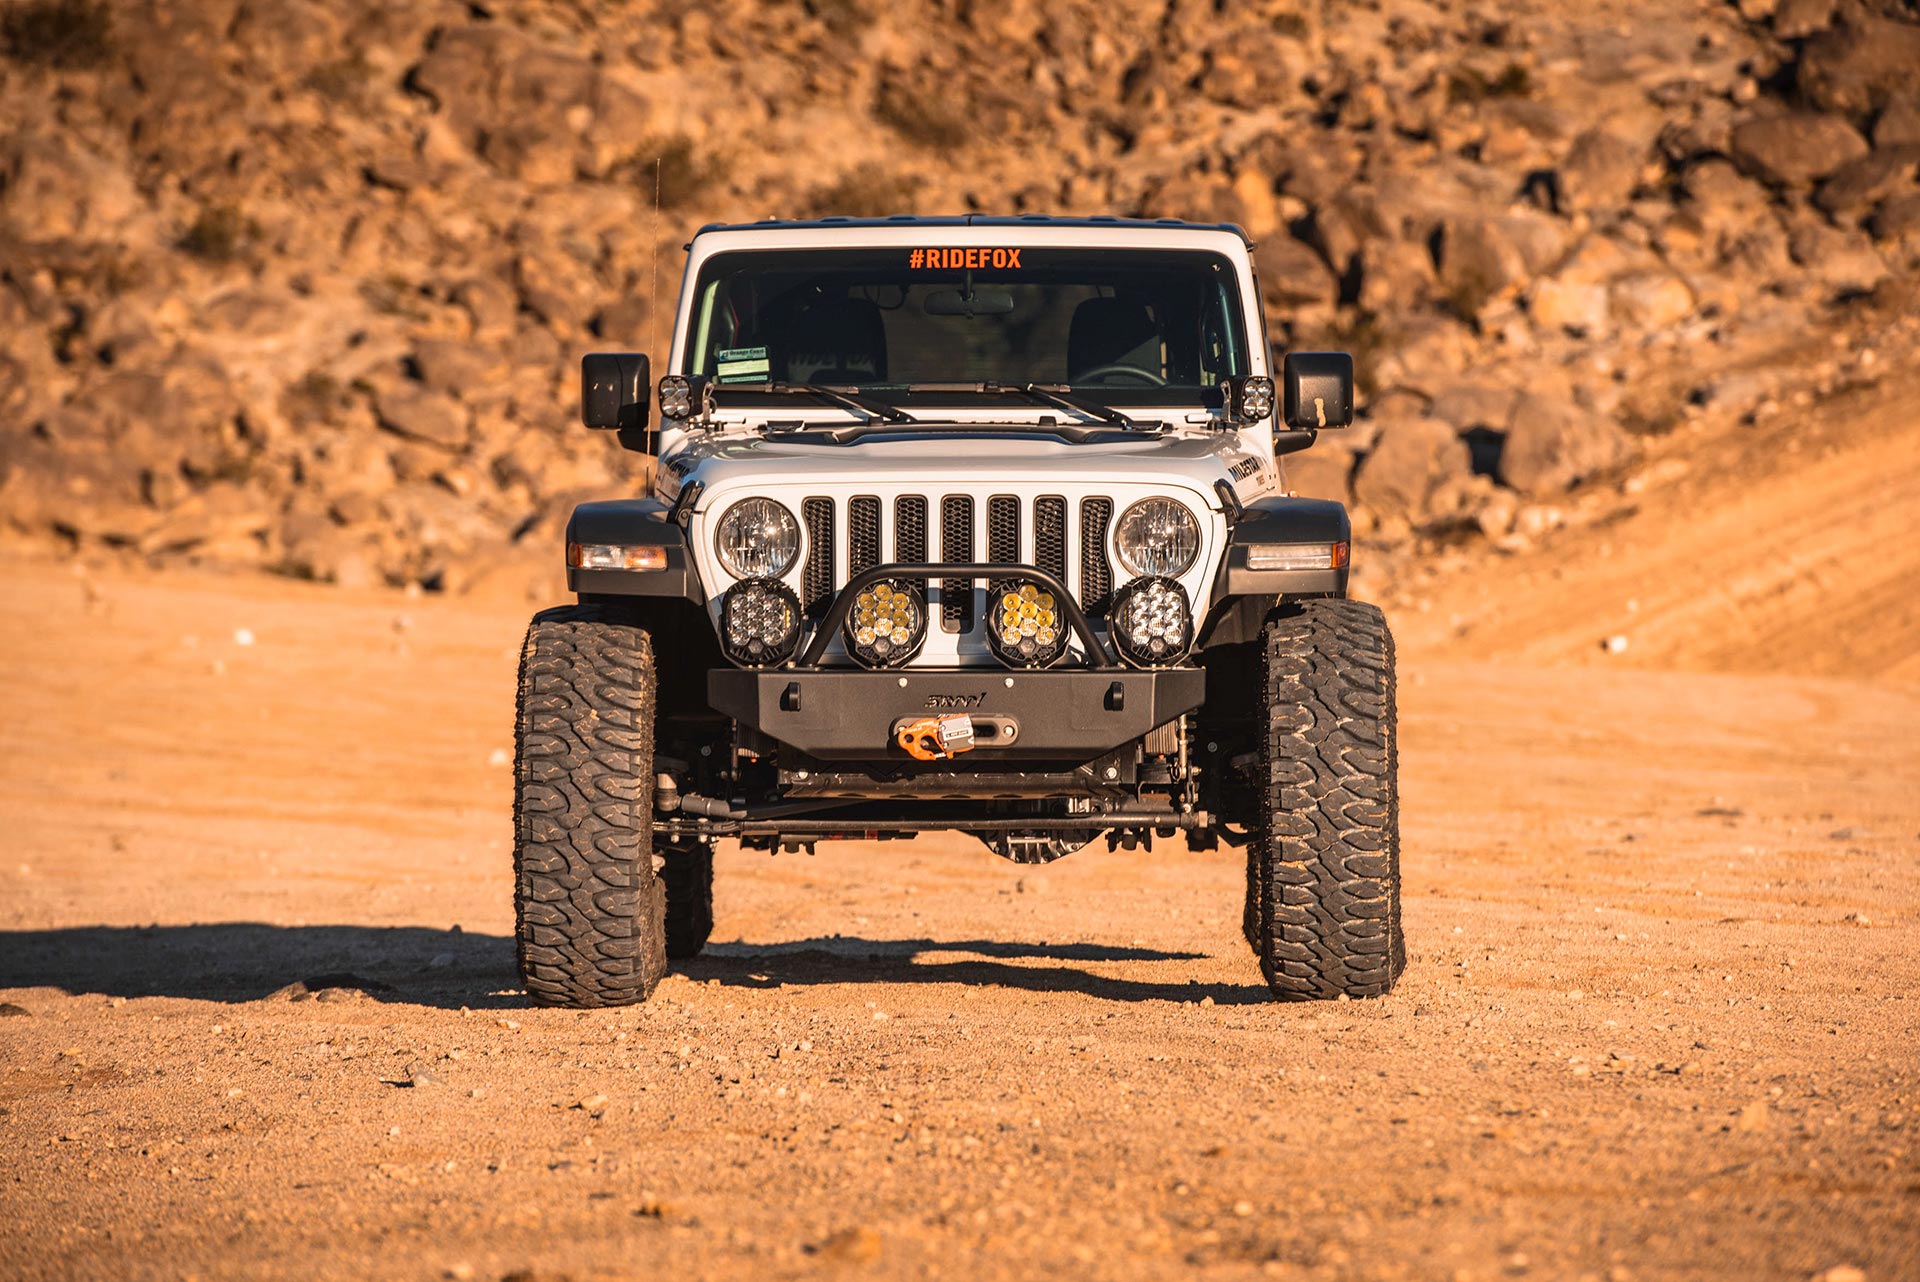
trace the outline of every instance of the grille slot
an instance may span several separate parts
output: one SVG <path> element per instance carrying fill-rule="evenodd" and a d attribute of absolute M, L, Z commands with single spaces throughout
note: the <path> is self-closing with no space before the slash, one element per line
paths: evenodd
<path fill-rule="evenodd" d="M 988 502 L 987 561 L 991 563 L 1012 563 L 1020 561 L 1021 501 L 1013 496 L 994 496 Z"/>
<path fill-rule="evenodd" d="M 1036 566 L 1065 582 L 1067 571 L 1066 540 L 1067 508 L 1066 499 L 1056 496 L 1046 496 L 1035 499 L 1033 512 Z"/>
<path fill-rule="evenodd" d="M 923 563 L 929 560 L 928 541 L 928 502 L 924 496 L 901 496 L 895 502 L 895 561 L 905 563 Z"/>
<path fill-rule="evenodd" d="M 1104 614 L 1110 606 L 1113 581 L 1113 571 L 1106 554 L 1106 534 L 1113 515 L 1113 501 L 1107 498 L 1087 498 L 1082 501 L 1080 513 L 1080 597 L 1083 608 L 1092 615 Z"/>
<path fill-rule="evenodd" d="M 970 496 L 947 496 L 941 502 L 941 558 L 945 563 L 974 564 L 973 542 L 974 504 Z M 963 634 L 972 628 L 973 583 L 964 577 L 941 580 L 941 613 L 943 630 Z"/>
<path fill-rule="evenodd" d="M 832 597 L 834 552 L 834 503 L 830 498 L 811 497 L 804 500 L 802 506 L 808 537 L 808 551 L 802 578 L 802 605 L 808 615 L 817 615 L 826 609 Z"/>
<path fill-rule="evenodd" d="M 881 503 L 876 496 L 859 496 L 851 499 L 848 506 L 849 536 L 849 575 L 857 574 L 880 563 L 880 537 Z"/>

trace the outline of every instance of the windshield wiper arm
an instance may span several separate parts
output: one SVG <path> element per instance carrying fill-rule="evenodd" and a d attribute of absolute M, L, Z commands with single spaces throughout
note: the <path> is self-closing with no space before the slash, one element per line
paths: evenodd
<path fill-rule="evenodd" d="M 1083 414 L 1120 427 L 1131 428 L 1137 426 L 1135 421 L 1117 409 L 1083 397 L 1048 389 L 1036 383 L 1018 384 L 986 383 L 981 385 L 982 392 L 1024 395 L 1030 399 Z"/>
<path fill-rule="evenodd" d="M 804 393 L 810 394 L 848 409 L 891 423 L 902 423 L 919 421 L 901 409 L 875 400 L 812 383 L 772 382 L 765 385 L 768 391 L 780 394 Z"/>

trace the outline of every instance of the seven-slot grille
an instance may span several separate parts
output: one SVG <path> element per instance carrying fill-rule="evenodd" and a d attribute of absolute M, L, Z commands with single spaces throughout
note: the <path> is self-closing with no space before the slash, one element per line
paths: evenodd
<path fill-rule="evenodd" d="M 957 563 L 1023 563 L 1023 530 L 1032 528 L 1032 564 L 1064 581 L 1092 615 L 1103 613 L 1110 603 L 1114 577 L 1105 546 L 1114 508 L 1111 498 L 1091 498 L 1080 501 L 1078 534 L 1079 560 L 1078 583 L 1069 580 L 1070 504 L 1063 496 L 1041 496 L 1031 500 L 999 494 L 985 500 L 985 532 L 978 529 L 981 505 L 968 495 L 926 496 L 904 495 L 888 504 L 876 496 L 856 496 L 843 502 L 847 535 L 847 576 L 889 560 L 910 564 L 937 559 Z M 801 506 L 809 543 L 802 571 L 802 602 L 809 614 L 822 613 L 845 577 L 836 570 L 834 535 L 841 512 L 834 499 L 817 496 L 804 499 Z M 969 580 L 940 579 L 939 621 L 944 631 L 963 634 L 973 629 L 973 592 Z M 930 521 L 938 504 L 937 538 L 930 538 Z M 890 516 L 892 525 L 890 547 L 883 526 Z"/>

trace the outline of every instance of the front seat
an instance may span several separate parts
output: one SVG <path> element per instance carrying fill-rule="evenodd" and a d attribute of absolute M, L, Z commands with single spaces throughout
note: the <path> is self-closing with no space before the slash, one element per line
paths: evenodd
<path fill-rule="evenodd" d="M 887 371 L 885 324 L 880 308 L 869 300 L 839 299 L 814 302 L 795 313 L 784 345 L 786 377 L 789 381 L 844 385 L 883 382 Z"/>
<path fill-rule="evenodd" d="M 1091 298 L 1077 305 L 1070 321 L 1067 358 L 1069 382 L 1079 382 L 1084 373 L 1106 366 L 1121 365 L 1140 369 L 1143 373 L 1158 378 L 1162 370 L 1160 330 L 1146 306 L 1128 298 Z"/>

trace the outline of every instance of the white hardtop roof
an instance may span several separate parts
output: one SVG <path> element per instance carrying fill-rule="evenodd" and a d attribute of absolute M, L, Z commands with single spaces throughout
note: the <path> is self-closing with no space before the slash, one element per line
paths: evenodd
<path fill-rule="evenodd" d="M 712 224 L 702 227 L 687 247 L 695 259 L 726 250 L 824 247 L 1017 245 L 1021 246 L 1197 249 L 1234 254 L 1244 253 L 1251 243 L 1242 229 L 1232 224 L 1202 224 L 1168 220 L 972 216 L 951 218 L 828 219 L 804 221 L 771 220 L 747 224 Z"/>

